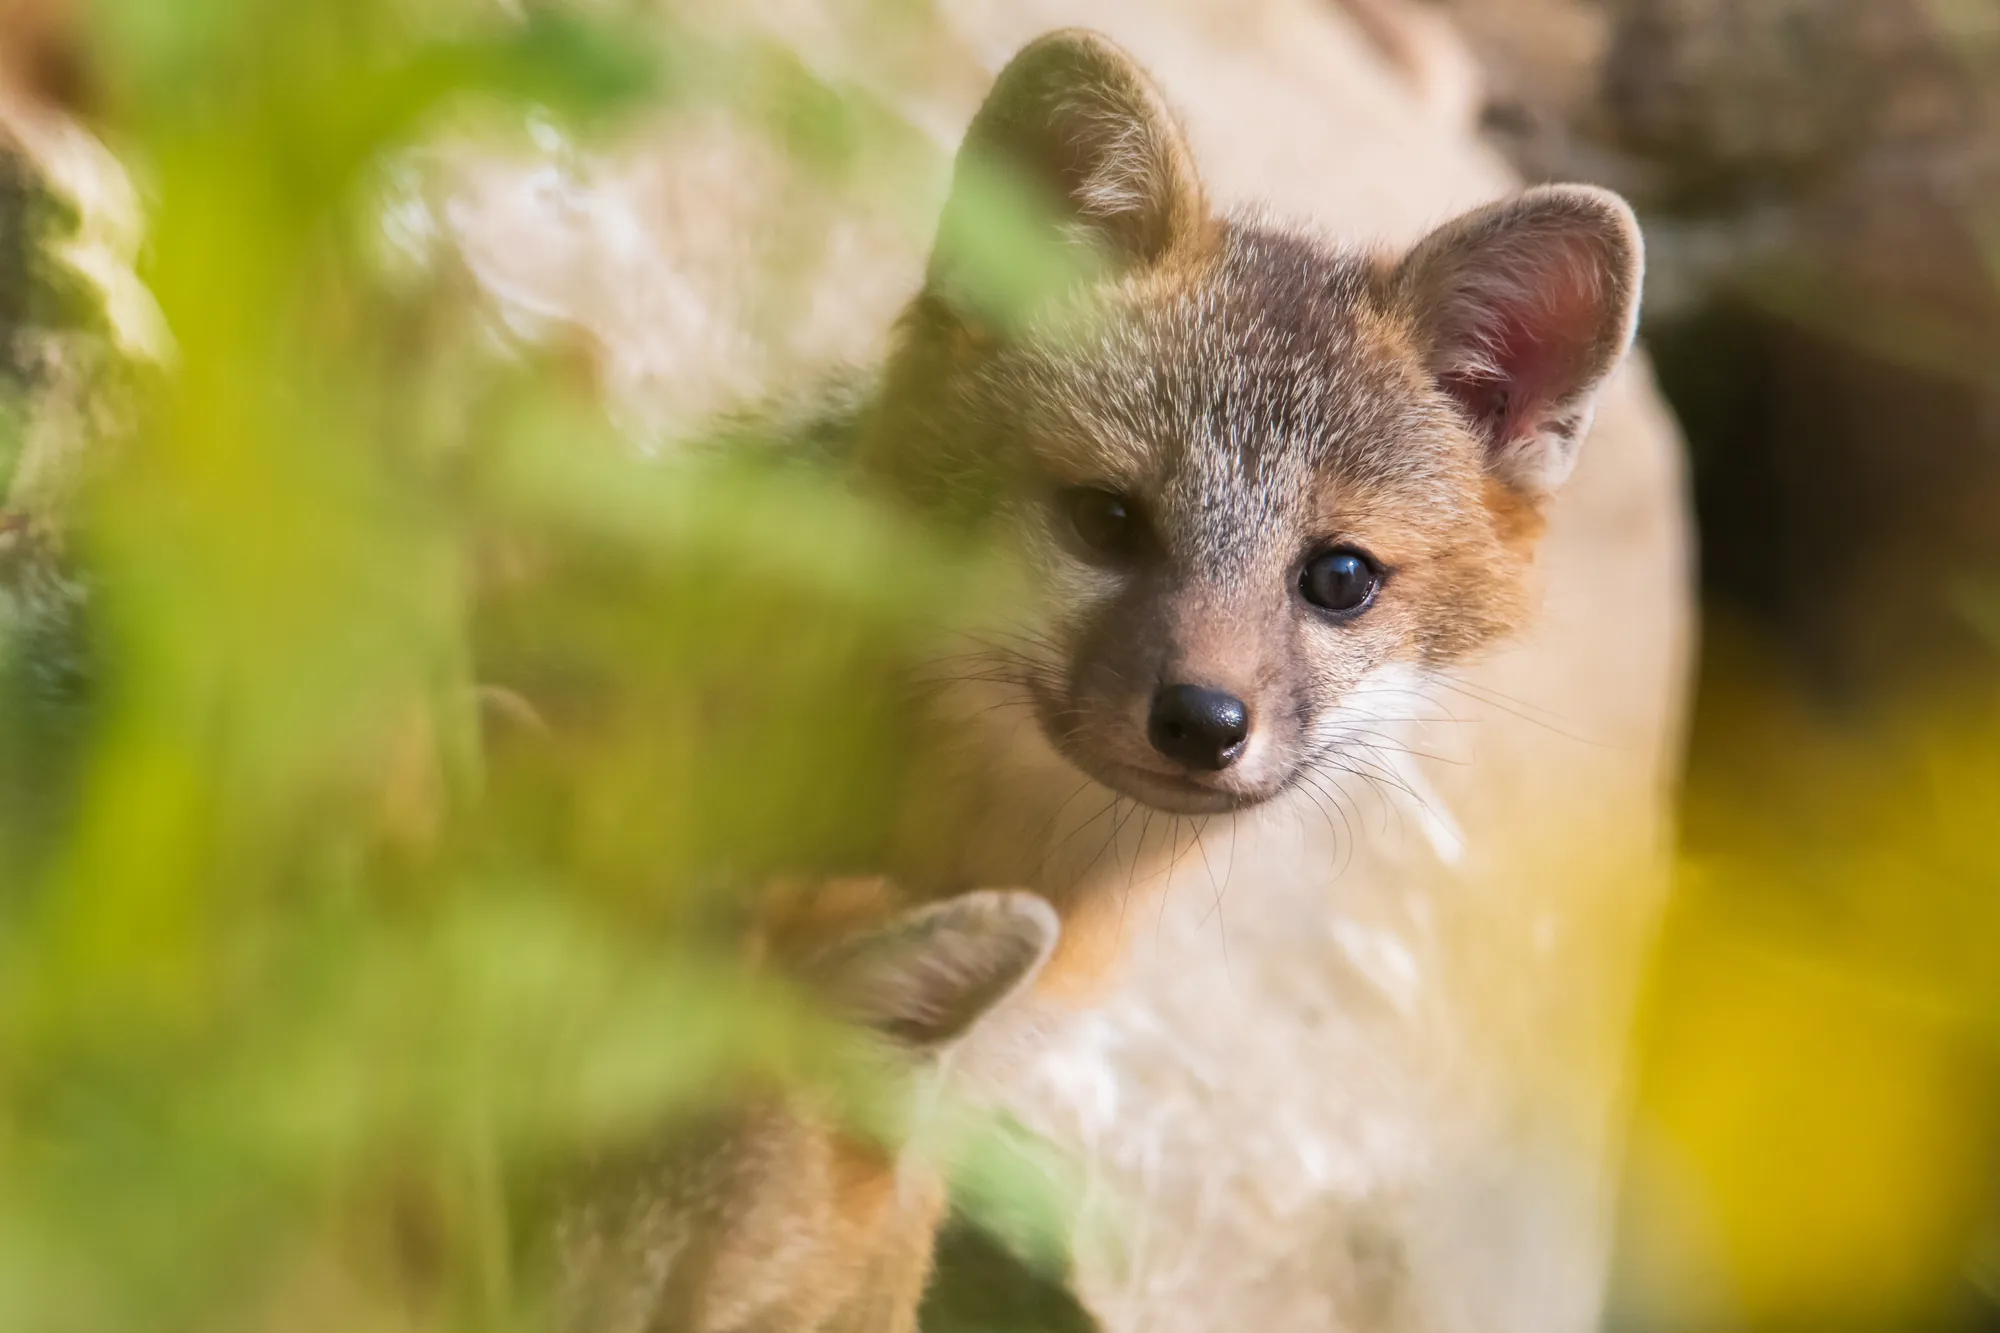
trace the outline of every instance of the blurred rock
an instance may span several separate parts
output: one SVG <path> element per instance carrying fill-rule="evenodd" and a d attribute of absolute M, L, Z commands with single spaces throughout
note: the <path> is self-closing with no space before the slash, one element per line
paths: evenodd
<path fill-rule="evenodd" d="M 1615 0 L 1603 72 L 1600 134 L 1654 172 L 1645 202 L 1655 213 L 1735 240 L 1708 276 L 1724 317 L 1748 320 L 1764 350 L 1760 407 L 1702 467 L 1706 493 L 1727 492 L 1746 451 L 1758 453 L 1772 490 L 1737 574 L 1715 571 L 1711 581 L 1751 592 L 1824 685 L 1855 700 L 1992 667 L 1992 657 L 1958 610 L 1967 590 L 2000 580 L 2000 379 L 2000 7 L 1984 4 L 1894 0 Z M 1711 337 L 1697 332 L 1689 357 Z"/>
<path fill-rule="evenodd" d="M 1549 180 L 1582 174 L 1600 178 L 1604 172 L 1577 172 L 1576 158 L 1589 152 L 1582 141 L 1597 110 L 1598 74 L 1609 39 L 1609 22 L 1602 4 L 1591 0 L 1438 0 L 1438 6 L 1455 22 L 1481 65 L 1485 91 L 1476 117 L 1483 133 L 1528 180 Z"/>
<path fill-rule="evenodd" d="M 1603 128 L 1615 146 L 1656 168 L 1656 206 L 1696 214 L 1730 213 L 1775 200 L 1793 215 L 1794 263 L 1852 299 L 1893 303 L 1914 318 L 1938 324 L 1937 340 L 1975 339 L 1973 347 L 1921 349 L 1983 374 L 1989 364 L 2000 293 L 1994 282 L 1992 227 L 2000 212 L 2000 10 L 1988 4 L 1923 0 L 1766 0 L 1751 6 L 1716 0 L 1613 0 L 1610 41 L 1603 64 Z"/>
<path fill-rule="evenodd" d="M 1592 179 L 1627 192 L 1645 215 L 1651 242 L 1647 324 L 1669 394 L 1691 423 L 1710 592 L 1759 619 L 1831 695 L 1861 702 L 1892 688 L 1992 671 L 1992 655 L 1960 611 L 1967 596 L 2000 585 L 2000 527 L 1990 517 L 2000 497 L 2000 5 L 1971 0 L 1444 0 L 1488 71 L 1483 128 L 1527 176 Z"/>

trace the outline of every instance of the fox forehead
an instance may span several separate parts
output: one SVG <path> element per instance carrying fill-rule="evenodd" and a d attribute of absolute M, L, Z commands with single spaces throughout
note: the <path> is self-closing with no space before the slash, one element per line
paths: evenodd
<path fill-rule="evenodd" d="M 1205 519 L 1174 537 L 1197 542 L 1201 530 L 1234 532 L 1339 524 L 1340 510 L 1399 493 L 1424 504 L 1476 481 L 1476 461 L 1456 433 L 1407 336 L 1377 304 L 1373 258 L 1253 224 L 1222 225 L 1212 246 L 1197 258 L 1119 284 L 1086 312 L 1054 320 L 1052 330 L 998 356 L 985 377 L 995 404 L 1023 419 L 1020 436 L 1036 470 L 1058 485 L 1102 485 L 1144 497 L 1159 509 Z"/>

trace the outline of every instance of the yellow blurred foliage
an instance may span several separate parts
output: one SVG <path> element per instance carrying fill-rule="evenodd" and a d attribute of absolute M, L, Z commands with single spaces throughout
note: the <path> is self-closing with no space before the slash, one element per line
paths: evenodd
<path fill-rule="evenodd" d="M 1708 706 L 1695 743 L 1686 817 L 1687 864 L 1654 975 L 1627 1206 L 1626 1302 L 1644 1311 L 1648 1327 L 1850 1327 L 1929 1317 L 1957 1284 L 2000 1183 L 2000 1067 L 1994 1044 L 2000 946 L 2000 849 L 1992 822 L 2000 804 L 2000 701 L 1990 697 L 1935 698 L 1897 708 L 1866 723 L 1838 723 L 1818 714 L 1783 675 L 1728 636 L 1712 652 Z"/>

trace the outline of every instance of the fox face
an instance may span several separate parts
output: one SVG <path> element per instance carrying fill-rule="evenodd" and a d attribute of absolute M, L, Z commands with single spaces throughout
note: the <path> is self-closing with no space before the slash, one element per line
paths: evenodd
<path fill-rule="evenodd" d="M 1035 575 L 1029 625 L 983 643 L 999 674 L 1030 705 L 1044 735 L 1076 767 L 1115 790 L 1172 813 L 1206 813 L 1251 806 L 1289 789 L 1377 720 L 1391 680 L 1457 661 L 1521 623 L 1528 609 L 1527 578 L 1546 503 L 1574 464 L 1598 389 L 1631 342 L 1642 256 L 1631 211 L 1613 195 L 1586 187 L 1540 188 L 1449 222 L 1400 257 L 1352 251 L 1255 219 L 1212 215 L 1184 139 L 1151 82 L 1123 53 L 1092 33 L 1060 32 L 1034 42 L 1007 66 L 967 135 L 925 289 L 905 317 L 863 458 L 906 493 L 1007 543 Z"/>

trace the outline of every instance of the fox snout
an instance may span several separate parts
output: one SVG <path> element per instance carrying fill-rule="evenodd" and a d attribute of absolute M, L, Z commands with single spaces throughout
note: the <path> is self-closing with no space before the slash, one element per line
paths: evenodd
<path fill-rule="evenodd" d="M 1182 813 L 1214 813 L 1266 800 L 1289 781 L 1302 758 L 1300 722 L 1312 709 L 1295 682 L 1281 617 L 1228 616 L 1234 634 L 1227 653 L 1191 651 L 1179 632 L 1188 620 L 1137 588 L 1100 609 L 1095 624 L 1075 638 L 1067 667 L 1038 672 L 1040 713 L 1051 737 L 1072 762 L 1099 780 L 1162 809 Z"/>
<path fill-rule="evenodd" d="M 1154 750 L 1188 770 L 1214 772 L 1230 767 L 1246 750 L 1251 728 L 1250 712 L 1243 700 L 1225 691 L 1188 684 L 1164 685 L 1153 697 L 1149 713 L 1147 733 Z"/>

